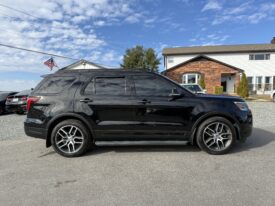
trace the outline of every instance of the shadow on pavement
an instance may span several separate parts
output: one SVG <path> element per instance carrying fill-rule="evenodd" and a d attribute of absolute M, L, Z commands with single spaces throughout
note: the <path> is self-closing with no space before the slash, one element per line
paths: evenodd
<path fill-rule="evenodd" d="M 126 153 L 149 152 L 147 153 L 158 152 L 199 152 L 200 150 L 198 147 L 190 145 L 158 145 L 154 146 L 150 145 L 144 145 L 140 146 L 96 146 L 90 151 L 85 155 L 94 155 L 111 152 Z"/>
<path fill-rule="evenodd" d="M 269 131 L 267 131 L 263 129 L 258 128 L 254 128 L 253 131 L 252 136 L 248 137 L 248 138 L 245 143 L 237 143 L 233 149 L 231 153 L 236 153 L 258 148 L 263 147 L 267 145 L 273 141 L 275 141 L 275 132 L 273 133 Z"/>

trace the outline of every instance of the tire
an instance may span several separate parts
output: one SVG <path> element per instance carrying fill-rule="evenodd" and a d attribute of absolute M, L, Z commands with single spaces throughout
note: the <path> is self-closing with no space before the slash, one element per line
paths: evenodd
<path fill-rule="evenodd" d="M 55 126 L 52 132 L 51 137 L 51 143 L 55 151 L 59 154 L 65 157 L 77 157 L 82 155 L 89 149 L 92 144 L 92 139 L 89 130 L 78 120 L 70 119 L 61 122 Z"/>
<path fill-rule="evenodd" d="M 202 122 L 204 123 L 201 123 L 198 129 L 196 138 L 198 146 L 200 147 L 200 149 L 208 153 L 209 154 L 216 155 L 220 155 L 228 153 L 236 142 L 236 132 L 234 127 L 230 121 L 222 117 L 212 117 Z"/>
<path fill-rule="evenodd" d="M 25 114 L 24 111 L 16 111 L 15 113 L 18 115 L 24 115 Z"/>
<path fill-rule="evenodd" d="M 0 115 L 4 114 L 4 110 L 1 106 L 0 109 Z"/>
<path fill-rule="evenodd" d="M 275 104 L 275 93 L 273 96 L 273 101 Z"/>

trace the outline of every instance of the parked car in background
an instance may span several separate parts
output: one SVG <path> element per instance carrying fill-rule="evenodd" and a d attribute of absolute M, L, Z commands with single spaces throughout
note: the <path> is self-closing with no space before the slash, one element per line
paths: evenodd
<path fill-rule="evenodd" d="M 205 94 L 206 92 L 207 91 L 203 89 L 200 85 L 196 84 L 181 84 L 181 86 L 187 89 L 196 94 Z"/>
<path fill-rule="evenodd" d="M 0 115 L 5 113 L 6 111 L 5 106 L 6 100 L 9 95 L 13 95 L 17 93 L 18 92 L 13 92 L 9 91 L 11 92 L 0 92 Z"/>
<path fill-rule="evenodd" d="M 47 148 L 52 146 L 57 153 L 67 157 L 79 156 L 86 152 L 93 144 L 98 145 L 105 143 L 112 144 L 112 142 L 124 144 L 125 143 L 139 144 L 143 141 L 154 143 L 159 141 L 164 142 L 180 141 L 198 145 L 202 150 L 214 155 L 224 154 L 230 151 L 236 141 L 245 141 L 252 131 L 252 114 L 245 101 L 238 97 L 211 95 L 196 95 L 169 79 L 155 73 L 114 69 L 104 69 L 100 70 L 74 70 L 59 72 L 45 77 L 33 91 L 28 99 L 27 110 L 27 117 L 24 124 L 26 135 L 45 139 Z"/>
<path fill-rule="evenodd" d="M 27 99 L 31 91 L 32 90 L 24 90 L 14 95 L 10 95 L 6 100 L 6 109 L 7 111 L 19 114 L 24 114 L 26 111 Z"/>
<path fill-rule="evenodd" d="M 274 103 L 275 103 L 275 90 L 271 93 L 271 97 Z"/>

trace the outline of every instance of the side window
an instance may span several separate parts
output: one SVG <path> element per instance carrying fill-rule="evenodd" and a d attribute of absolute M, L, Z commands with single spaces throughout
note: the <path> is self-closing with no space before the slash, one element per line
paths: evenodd
<path fill-rule="evenodd" d="M 85 90 L 85 94 L 87 89 L 90 91 L 94 91 L 93 93 L 97 94 L 98 95 L 125 95 L 127 94 L 126 79 L 125 77 L 98 77 L 93 80 L 95 82 L 91 82 L 87 87 Z"/>
<path fill-rule="evenodd" d="M 59 93 L 65 89 L 65 88 L 69 86 L 74 82 L 76 78 L 74 77 L 51 77 L 53 78 L 48 78 L 37 90 L 36 92 L 38 93 L 45 94 L 55 94 Z"/>
<path fill-rule="evenodd" d="M 163 79 L 157 78 L 153 76 L 145 75 L 143 76 L 135 76 L 133 77 L 135 86 L 136 95 L 139 96 L 165 96 L 167 97 L 171 92 L 174 87 L 168 83 L 168 82 Z"/>
<path fill-rule="evenodd" d="M 85 89 L 84 92 L 84 94 L 94 94 L 95 93 L 95 89 L 94 80 L 93 78 L 88 84 Z"/>

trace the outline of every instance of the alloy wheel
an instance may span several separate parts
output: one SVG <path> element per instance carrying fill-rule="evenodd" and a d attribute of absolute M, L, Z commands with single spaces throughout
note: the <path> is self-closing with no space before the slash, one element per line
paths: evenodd
<path fill-rule="evenodd" d="M 209 149 L 213 151 L 222 151 L 228 148 L 231 144 L 233 140 L 232 136 L 232 132 L 230 128 L 224 123 L 220 122 L 215 122 L 206 126 L 204 130 L 203 131 L 203 139 L 205 146 Z"/>
<path fill-rule="evenodd" d="M 84 137 L 82 132 L 78 127 L 71 125 L 67 125 L 62 127 L 56 132 L 55 139 L 55 143 L 57 148 L 64 153 L 71 154 L 78 152 L 80 150 L 84 143 Z"/>

